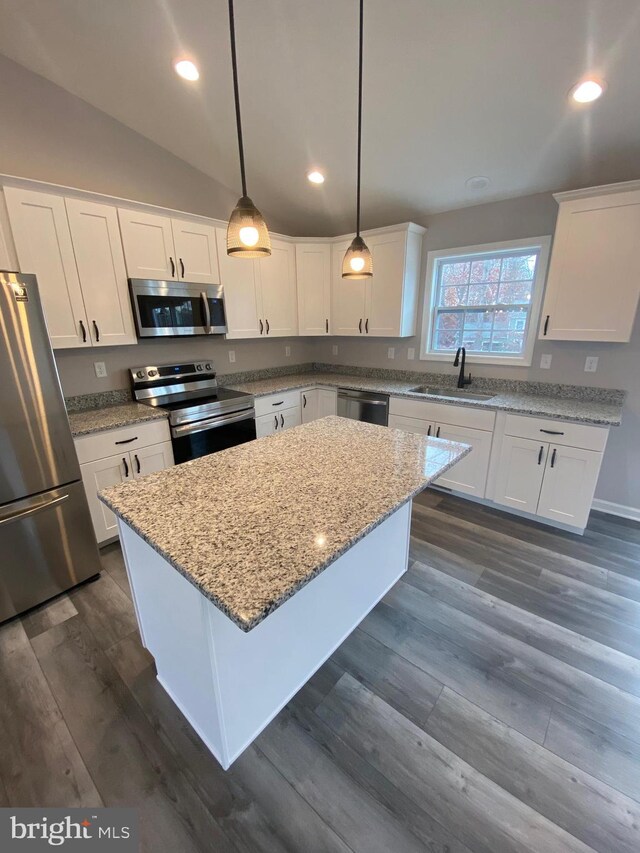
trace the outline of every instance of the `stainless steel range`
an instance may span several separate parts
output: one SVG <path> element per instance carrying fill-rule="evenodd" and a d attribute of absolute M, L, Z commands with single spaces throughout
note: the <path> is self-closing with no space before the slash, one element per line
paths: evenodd
<path fill-rule="evenodd" d="M 169 421 L 175 462 L 180 463 L 240 444 L 256 438 L 254 399 L 252 395 L 219 387 L 211 361 L 202 361 L 177 364 L 139 367 L 130 369 L 134 398 L 139 402 L 164 409 L 169 412 Z"/>

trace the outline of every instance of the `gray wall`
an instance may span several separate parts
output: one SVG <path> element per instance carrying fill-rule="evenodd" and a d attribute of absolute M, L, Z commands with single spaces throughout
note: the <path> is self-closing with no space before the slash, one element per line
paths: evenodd
<path fill-rule="evenodd" d="M 640 316 L 639 312 L 631 342 L 627 344 L 585 343 L 537 341 L 531 368 L 472 365 L 471 370 L 479 376 L 522 379 L 626 389 L 628 394 L 621 427 L 611 430 L 596 494 L 601 499 L 640 509 Z M 428 229 L 425 241 L 420 306 L 424 297 L 424 276 L 427 251 L 554 234 L 557 205 L 550 192 L 506 201 L 476 206 L 432 216 L 422 222 Z M 331 340 L 316 339 L 313 361 L 439 372 L 453 374 L 457 372 L 450 364 L 436 361 L 419 360 L 420 332 L 414 338 L 386 339 L 335 338 Z M 587 354 L 600 357 L 597 373 L 584 373 L 584 362 Z M 544 352 L 552 355 L 552 369 L 540 369 L 540 357 Z M 415 348 L 417 358 L 412 362 L 407 359 L 407 348 Z M 395 360 L 389 360 L 386 353 L 389 346 L 395 347 Z M 338 343 L 338 356 L 332 354 L 332 345 Z"/>

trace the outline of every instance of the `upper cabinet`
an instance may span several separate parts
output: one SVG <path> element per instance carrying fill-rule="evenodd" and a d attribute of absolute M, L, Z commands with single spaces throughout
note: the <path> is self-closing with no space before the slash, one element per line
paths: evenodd
<path fill-rule="evenodd" d="M 640 240 L 640 181 L 630 183 L 556 194 L 559 209 L 540 329 L 540 337 L 555 340 L 627 342 L 630 338 L 640 295 L 640 272 L 637 262 L 637 250 Z"/>
<path fill-rule="evenodd" d="M 118 213 L 128 275 L 133 278 L 168 280 L 184 280 L 195 283 L 216 284 L 220 282 L 215 227 L 199 220 L 179 219 L 155 213 L 123 208 L 119 208 Z"/>
<path fill-rule="evenodd" d="M 327 243 L 297 243 L 295 248 L 296 256 L 296 273 L 298 308 L 298 319 L 299 335 L 304 336 L 310 335 L 317 336 L 330 334 L 332 330 L 331 317 L 331 245 Z"/>
<path fill-rule="evenodd" d="M 341 278 L 342 260 L 350 240 L 339 241 L 332 245 L 332 330 L 334 335 L 364 335 L 386 337 L 406 337 L 415 334 L 422 240 L 425 229 L 410 223 L 401 227 L 382 231 L 364 232 L 363 236 L 372 253 L 374 274 L 371 279 L 351 280 Z"/>
<path fill-rule="evenodd" d="M 5 187 L 5 200 L 21 272 L 34 273 L 37 277 L 50 338 L 54 348 L 70 348 L 97 345 L 130 344 L 136 341 L 127 291 L 126 274 L 115 209 L 111 206 L 13 187 Z"/>
<path fill-rule="evenodd" d="M 293 336 L 297 334 L 297 313 L 295 259 L 295 245 L 272 238 L 272 256 L 255 260 L 229 257 L 226 252 L 226 231 L 216 228 L 221 278 L 223 287 L 228 331 L 226 337 L 236 339 L 258 337 Z"/>

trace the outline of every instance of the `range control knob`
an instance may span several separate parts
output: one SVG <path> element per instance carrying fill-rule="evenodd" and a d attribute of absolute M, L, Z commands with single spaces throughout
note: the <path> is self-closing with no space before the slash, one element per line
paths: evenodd
<path fill-rule="evenodd" d="M 136 372 L 136 377 L 140 379 L 144 378 L 145 374 L 144 371 L 140 370 Z"/>
<path fill-rule="evenodd" d="M 158 372 L 157 370 L 149 370 L 148 372 L 148 376 L 151 377 L 155 376 L 159 373 Z"/>
<path fill-rule="evenodd" d="M 206 370 L 210 370 L 212 369 L 212 365 L 209 363 L 208 362 L 205 366 Z"/>
<path fill-rule="evenodd" d="M 203 368 L 202 364 L 197 364 L 196 366 L 196 370 L 198 371 L 202 371 L 203 369 Z"/>

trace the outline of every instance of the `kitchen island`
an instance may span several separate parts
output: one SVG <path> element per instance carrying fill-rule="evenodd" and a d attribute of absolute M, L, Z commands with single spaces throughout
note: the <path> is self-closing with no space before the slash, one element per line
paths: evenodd
<path fill-rule="evenodd" d="M 205 457 L 106 490 L 99 496 L 116 515 L 142 641 L 154 657 L 160 682 L 225 770 L 334 651 L 407 569 L 411 499 L 469 452 L 469 446 L 330 416 L 290 430 Z"/>

